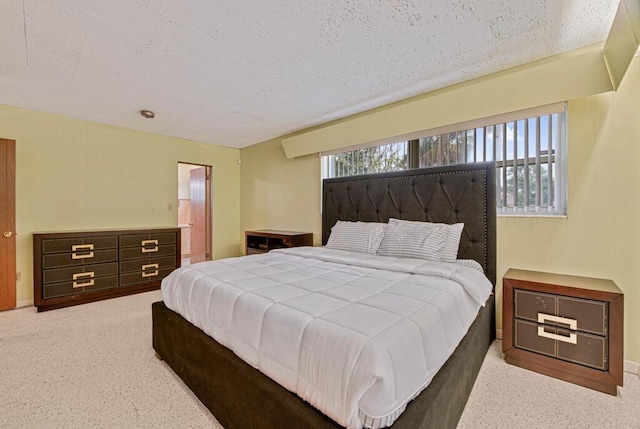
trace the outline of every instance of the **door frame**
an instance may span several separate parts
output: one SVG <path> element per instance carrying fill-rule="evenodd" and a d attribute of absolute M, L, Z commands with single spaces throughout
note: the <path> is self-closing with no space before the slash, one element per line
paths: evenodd
<path fill-rule="evenodd" d="M 1 202 L 6 208 L 6 215 L 0 218 L 0 240 L 2 240 L 1 246 L 6 246 L 5 260 L 1 261 L 0 270 L 0 310 L 5 310 L 15 308 L 17 304 L 17 285 L 16 242 L 16 210 L 15 206 L 16 200 L 15 186 L 16 166 L 16 141 L 8 139 L 0 138 L 2 145 L 0 151 L 4 152 L 0 157 L 4 159 L 6 166 L 5 176 L 6 180 L 5 186 L 0 187 L 0 198 Z M 4 237 L 4 233 L 11 233 L 10 237 Z"/>
<path fill-rule="evenodd" d="M 211 165 L 182 161 L 178 161 L 178 164 L 186 164 L 201 167 L 205 167 L 205 199 L 206 197 L 205 207 L 205 260 L 209 261 L 213 259 L 212 250 L 212 201 L 213 197 L 212 192 L 212 172 L 213 168 Z"/>

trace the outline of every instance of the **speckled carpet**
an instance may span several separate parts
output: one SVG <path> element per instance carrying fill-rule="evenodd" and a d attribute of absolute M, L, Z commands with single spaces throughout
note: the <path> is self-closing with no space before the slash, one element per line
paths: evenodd
<path fill-rule="evenodd" d="M 37 314 L 33 307 L 0 312 L 0 428 L 220 428 L 214 418 L 163 362 L 156 359 L 151 346 L 151 303 L 160 300 L 160 292 L 156 291 Z M 626 373 L 623 387 L 616 398 L 508 365 L 502 360 L 499 340 L 490 349 L 459 425 L 465 428 L 640 428 L 640 378 Z"/>

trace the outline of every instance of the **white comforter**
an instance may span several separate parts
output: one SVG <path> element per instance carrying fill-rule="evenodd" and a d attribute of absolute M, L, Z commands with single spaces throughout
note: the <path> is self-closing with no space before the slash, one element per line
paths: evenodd
<path fill-rule="evenodd" d="M 389 426 L 402 413 L 407 403 L 425 388 L 459 343 L 492 290 L 492 285 L 480 271 L 454 264 L 429 262 L 413 259 L 374 256 L 315 247 L 301 247 L 273 251 L 267 254 L 205 262 L 180 268 L 162 281 L 162 293 L 165 304 L 252 365 L 342 425 L 351 428 Z"/>

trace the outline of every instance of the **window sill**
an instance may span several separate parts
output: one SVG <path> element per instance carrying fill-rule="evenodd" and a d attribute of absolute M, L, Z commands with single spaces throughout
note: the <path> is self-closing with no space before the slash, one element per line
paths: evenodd
<path fill-rule="evenodd" d="M 497 213 L 497 218 L 535 218 L 558 219 L 565 219 L 569 217 L 565 214 L 554 214 L 532 213 Z"/>

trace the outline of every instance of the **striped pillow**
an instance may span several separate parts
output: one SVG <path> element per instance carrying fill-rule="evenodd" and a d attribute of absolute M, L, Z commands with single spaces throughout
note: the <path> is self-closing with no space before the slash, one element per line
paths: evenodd
<path fill-rule="evenodd" d="M 393 219 L 397 222 L 403 224 L 412 224 L 423 225 L 427 224 L 443 228 L 447 233 L 447 239 L 445 244 L 440 253 L 439 261 L 443 262 L 456 263 L 458 251 L 462 231 L 464 227 L 464 223 L 451 224 L 422 222 L 418 221 L 410 221 Z"/>
<path fill-rule="evenodd" d="M 351 251 L 363 253 L 376 254 L 383 238 L 386 227 L 385 223 L 365 222 L 356 222 L 338 221 L 332 228 L 326 247 L 331 249 Z"/>
<path fill-rule="evenodd" d="M 440 261 L 440 254 L 445 245 L 449 235 L 448 231 L 439 224 L 428 223 L 424 222 L 412 222 L 398 220 L 396 219 L 390 219 L 377 255 L 388 256 L 418 258 L 433 261 Z"/>
<path fill-rule="evenodd" d="M 464 227 L 464 223 L 459 223 L 450 225 L 446 224 L 438 224 L 443 226 L 444 228 L 448 230 L 448 238 L 446 243 L 440 254 L 441 261 L 446 262 L 456 262 L 458 253 L 461 236 Z"/>
<path fill-rule="evenodd" d="M 455 261 L 456 265 L 463 266 L 463 267 L 472 268 L 484 273 L 484 269 L 480 263 L 474 260 L 470 259 L 460 259 Z"/>

